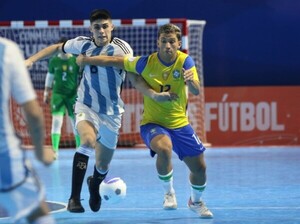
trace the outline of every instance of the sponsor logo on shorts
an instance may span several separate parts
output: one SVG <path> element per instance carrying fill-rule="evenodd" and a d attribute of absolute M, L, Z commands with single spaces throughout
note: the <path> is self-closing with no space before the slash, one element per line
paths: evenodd
<path fill-rule="evenodd" d="M 156 133 L 156 128 L 152 128 L 150 131 L 151 135 L 152 134 Z"/>

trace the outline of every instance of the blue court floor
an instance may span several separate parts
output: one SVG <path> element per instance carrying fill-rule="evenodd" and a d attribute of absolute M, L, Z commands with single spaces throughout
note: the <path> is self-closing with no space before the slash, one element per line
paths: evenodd
<path fill-rule="evenodd" d="M 207 205 L 214 214 L 214 219 L 210 220 L 200 219 L 192 212 L 186 206 L 190 191 L 188 180 L 188 170 L 183 163 L 173 154 L 174 176 L 174 182 L 178 204 L 178 210 L 166 211 L 162 209 L 163 191 L 157 176 L 155 165 L 155 160 L 150 157 L 147 149 L 117 149 L 109 173 L 109 177 L 120 177 L 127 183 L 127 196 L 121 203 L 112 205 L 103 203 L 100 211 L 96 213 L 92 212 L 87 204 L 89 196 L 86 182 L 84 182 L 82 193 L 82 203 L 86 211 L 80 214 L 70 213 L 64 209 L 70 195 L 71 171 L 74 149 L 60 150 L 59 159 L 52 166 L 45 168 L 34 161 L 34 165 L 46 188 L 47 198 L 52 207 L 56 208 L 55 204 L 58 203 L 57 211 L 52 212 L 58 223 L 65 224 L 108 224 L 112 223 L 121 224 L 149 223 L 153 224 L 166 223 L 187 224 L 191 223 L 208 224 L 229 224 L 242 223 L 253 224 L 266 223 L 270 224 L 283 223 L 300 223 L 300 147 L 256 147 L 234 148 L 207 148 L 205 155 L 207 165 L 207 172 L 208 182 L 203 198 Z M 95 158 L 90 158 L 89 165 L 86 177 L 92 173 Z M 0 223 L 11 223 L 10 218 L 0 218 Z M 32 151 L 28 155 L 32 158 Z"/>

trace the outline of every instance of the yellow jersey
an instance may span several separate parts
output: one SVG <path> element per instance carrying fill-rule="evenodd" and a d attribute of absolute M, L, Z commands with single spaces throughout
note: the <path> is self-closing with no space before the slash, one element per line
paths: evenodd
<path fill-rule="evenodd" d="M 173 63 L 169 64 L 164 63 L 159 57 L 157 52 L 148 56 L 126 57 L 124 61 L 124 66 L 126 71 L 142 75 L 142 76 L 146 81 L 155 91 L 160 92 L 166 91 L 175 93 L 180 97 L 175 101 L 157 102 L 146 96 L 144 96 L 144 107 L 143 116 L 141 121 L 141 125 L 149 123 L 155 123 L 170 129 L 174 129 L 186 126 L 189 122 L 186 114 L 188 98 L 188 89 L 183 77 L 183 67 L 185 70 L 192 69 L 194 76 L 194 80 L 199 80 L 194 61 L 189 55 L 178 50 L 176 59 Z"/>

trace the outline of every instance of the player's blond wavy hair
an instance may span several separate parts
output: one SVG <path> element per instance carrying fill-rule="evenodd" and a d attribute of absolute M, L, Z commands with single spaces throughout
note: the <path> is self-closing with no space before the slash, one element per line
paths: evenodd
<path fill-rule="evenodd" d="M 181 41 L 182 33 L 181 34 L 181 29 L 177 26 L 173 24 L 169 23 L 169 24 L 162 25 L 159 29 L 158 34 L 158 39 L 162 33 L 163 34 L 175 33 L 178 40 Z"/>

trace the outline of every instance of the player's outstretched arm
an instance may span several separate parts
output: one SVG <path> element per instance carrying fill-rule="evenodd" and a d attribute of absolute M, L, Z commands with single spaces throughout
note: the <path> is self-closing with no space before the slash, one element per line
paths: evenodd
<path fill-rule="evenodd" d="M 22 107 L 24 110 L 27 122 L 27 124 L 35 151 L 35 155 L 38 160 L 44 164 L 47 165 L 51 164 L 53 161 L 54 157 L 52 149 L 44 147 L 44 121 L 42 111 L 39 105 L 38 104 L 37 100 L 32 100 L 23 104 Z"/>
<path fill-rule="evenodd" d="M 47 47 L 41 50 L 35 54 L 31 56 L 26 60 L 25 61 L 25 65 L 29 68 L 36 62 L 40 60 L 49 58 L 58 53 L 62 47 L 62 43 L 58 43 L 60 44 L 54 44 Z"/>
<path fill-rule="evenodd" d="M 147 82 L 139 75 L 130 73 L 127 73 L 127 76 L 132 84 L 136 89 L 144 95 L 149 97 L 156 101 L 160 102 L 177 100 L 178 99 L 178 95 L 174 93 L 166 92 L 157 92 L 149 86 Z"/>
<path fill-rule="evenodd" d="M 82 55 L 79 55 L 76 59 L 77 64 L 81 67 L 82 67 L 88 64 L 89 65 L 101 66 L 108 67 L 115 67 L 119 68 L 124 69 L 124 57 L 120 56 L 107 56 L 103 55 L 95 56 L 90 57 Z"/>

